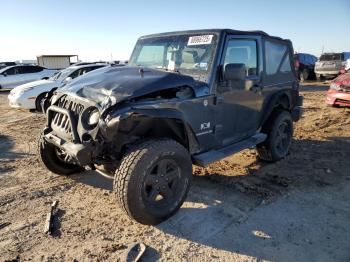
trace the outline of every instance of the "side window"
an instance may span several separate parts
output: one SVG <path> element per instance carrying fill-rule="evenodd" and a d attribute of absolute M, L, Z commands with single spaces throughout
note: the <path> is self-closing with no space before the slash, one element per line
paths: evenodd
<path fill-rule="evenodd" d="M 289 54 L 285 57 L 285 58 L 281 66 L 280 71 L 282 73 L 288 73 L 292 71 L 291 68 Z"/>
<path fill-rule="evenodd" d="M 224 65 L 231 63 L 236 63 L 245 64 L 248 76 L 255 75 L 257 75 L 257 45 L 255 40 L 244 40 L 232 39 L 234 40 L 229 40 L 226 51 L 224 61 Z"/>
<path fill-rule="evenodd" d="M 43 71 L 44 68 L 43 68 L 39 66 L 33 66 L 32 68 L 33 72 L 39 72 Z"/>
<path fill-rule="evenodd" d="M 92 70 L 92 67 L 86 67 L 81 69 L 80 68 L 79 76 L 83 75 L 87 73 Z"/>
<path fill-rule="evenodd" d="M 15 71 L 16 67 L 11 67 L 13 68 L 8 69 L 3 73 L 6 73 L 8 75 L 15 75 L 16 73 L 16 69 Z"/>
<path fill-rule="evenodd" d="M 33 73 L 37 72 L 36 69 L 36 67 L 32 66 L 24 66 L 26 67 L 22 67 L 21 72 L 24 73 Z"/>
<path fill-rule="evenodd" d="M 68 76 L 71 77 L 73 79 L 79 76 L 80 74 L 80 69 L 75 70 L 73 73 L 72 73 Z"/>
<path fill-rule="evenodd" d="M 272 75 L 276 74 L 278 69 L 282 62 L 283 57 L 287 49 L 286 45 L 284 45 L 268 41 L 265 41 L 265 52 L 266 70 L 266 74 L 268 75 Z"/>
<path fill-rule="evenodd" d="M 27 67 L 25 66 L 20 66 L 16 68 L 15 71 L 16 73 L 14 74 L 23 74 L 28 73 Z"/>

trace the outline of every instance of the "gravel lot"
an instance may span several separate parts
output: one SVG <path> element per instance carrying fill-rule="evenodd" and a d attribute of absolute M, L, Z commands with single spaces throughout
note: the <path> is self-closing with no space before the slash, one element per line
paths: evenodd
<path fill-rule="evenodd" d="M 8 92 L 0 91 L 0 261 L 12 260 L 29 261 L 121 261 L 127 246 L 139 240 L 148 246 L 142 261 L 258 261 L 266 260 L 281 261 L 350 261 L 350 109 L 327 107 L 324 103 L 324 95 L 328 83 L 307 83 L 302 89 L 305 110 L 304 118 L 295 125 L 295 138 L 289 156 L 275 164 L 268 164 L 258 161 L 254 150 L 247 150 L 205 168 L 194 167 L 195 178 L 187 200 L 179 212 L 169 220 L 157 226 L 144 226 L 130 220 L 115 204 L 111 181 L 92 172 L 63 177 L 51 173 L 41 166 L 36 156 L 36 143 L 38 135 L 46 120 L 43 115 L 8 108 L 7 99 Z M 44 235 L 43 230 L 47 213 L 53 200 L 59 200 L 53 236 Z"/>

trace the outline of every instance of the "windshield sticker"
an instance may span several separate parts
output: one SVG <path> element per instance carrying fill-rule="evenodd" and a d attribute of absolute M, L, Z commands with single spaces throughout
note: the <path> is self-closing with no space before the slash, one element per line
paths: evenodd
<path fill-rule="evenodd" d="M 189 37 L 188 44 L 187 44 L 188 46 L 199 45 L 204 45 L 211 44 L 213 36 L 214 35 L 201 35 L 199 36 L 193 36 Z"/>

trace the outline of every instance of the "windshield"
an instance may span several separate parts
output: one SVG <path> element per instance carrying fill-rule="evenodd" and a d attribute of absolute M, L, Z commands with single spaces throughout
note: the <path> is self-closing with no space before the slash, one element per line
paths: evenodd
<path fill-rule="evenodd" d="M 334 54 L 325 54 L 321 55 L 320 60 L 321 61 L 330 61 L 343 60 L 343 54 L 341 53 L 336 53 Z"/>
<path fill-rule="evenodd" d="M 0 72 L 0 74 L 4 72 L 12 66 L 4 66 L 6 67 L 1 67 Z"/>
<path fill-rule="evenodd" d="M 178 35 L 176 36 L 172 36 L 149 38 L 139 40 L 136 45 L 130 60 L 130 66 L 140 66 L 149 68 L 158 69 L 177 72 L 183 74 L 189 75 L 199 80 L 208 82 L 208 75 L 212 62 L 217 42 L 217 38 L 216 35 Z"/>
<path fill-rule="evenodd" d="M 70 74 L 76 70 L 76 68 L 68 68 L 64 69 L 56 73 L 51 77 L 48 79 L 55 81 L 59 80 L 63 80 L 69 76 Z"/>

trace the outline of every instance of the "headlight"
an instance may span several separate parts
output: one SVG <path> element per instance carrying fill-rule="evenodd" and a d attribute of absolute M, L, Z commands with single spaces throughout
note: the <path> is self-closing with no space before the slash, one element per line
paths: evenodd
<path fill-rule="evenodd" d="M 90 126 L 94 126 L 98 123 L 100 115 L 98 110 L 96 109 L 92 111 L 91 111 L 90 115 L 88 119 L 88 123 Z"/>
<path fill-rule="evenodd" d="M 333 82 L 332 84 L 331 82 L 330 88 L 338 91 L 341 89 L 340 86 Z"/>

